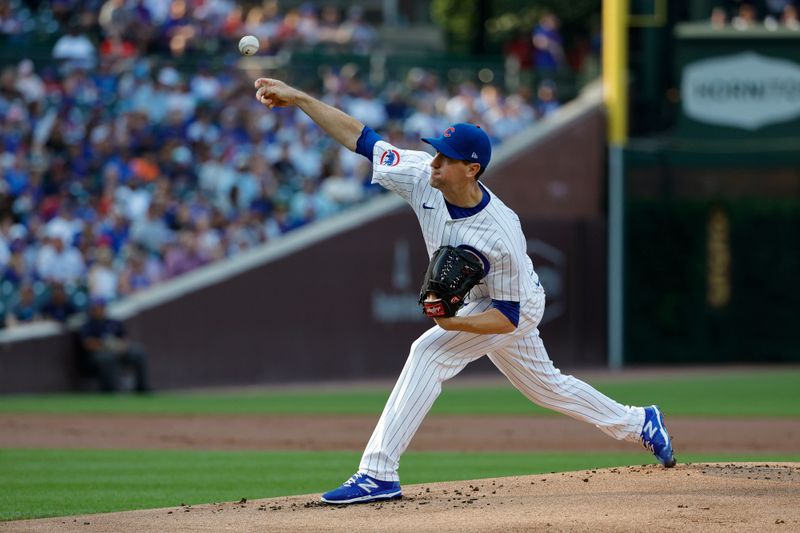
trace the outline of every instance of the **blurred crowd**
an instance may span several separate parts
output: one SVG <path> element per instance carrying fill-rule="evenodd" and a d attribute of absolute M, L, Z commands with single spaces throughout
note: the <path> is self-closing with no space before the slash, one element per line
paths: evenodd
<path fill-rule="evenodd" d="M 744 30 L 761 27 L 771 30 L 782 28 L 800 32 L 800 19 L 798 15 L 798 0 L 764 0 L 757 2 L 746 0 L 725 0 L 713 8 L 710 17 L 711 26 L 717 28 L 732 27 L 739 30 Z"/>
<path fill-rule="evenodd" d="M 201 66 L 190 72 L 178 70 L 168 57 L 143 54 L 140 41 L 131 47 L 98 45 L 95 39 L 80 39 L 79 24 L 68 24 L 68 32 L 55 43 L 52 53 L 60 62 L 40 68 L 27 58 L 0 71 L 0 292 L 0 324 L 11 325 L 46 318 L 62 321 L 94 300 L 111 301 L 279 237 L 292 229 L 336 213 L 381 191 L 369 184 L 371 169 L 368 161 L 332 143 L 303 113 L 293 109 L 267 110 L 255 101 L 252 80 L 258 73 L 248 73 L 232 62 L 217 70 Z M 526 86 L 510 95 L 494 84 L 444 84 L 435 73 L 412 68 L 406 78 L 376 88 L 368 84 L 357 68 L 348 65 L 323 71 L 315 95 L 356 117 L 399 146 L 427 148 L 418 138 L 438 135 L 450 122 L 479 122 L 498 143 L 559 107 L 554 85 L 544 82 L 535 96 Z M 98 24 L 111 36 L 116 18 L 107 11 L 132 5 L 120 0 L 97 4 Z M 156 20 L 168 20 L 174 9 L 148 11 L 148 6 L 164 6 L 156 0 L 133 3 L 135 12 L 145 11 Z M 222 2 L 203 2 L 209 12 Z M 137 19 L 126 16 L 123 24 L 136 24 Z M 76 35 L 82 44 L 63 42 Z M 270 29 L 258 35 L 269 41 Z M 243 24 L 253 24 L 249 12 Z M 52 3 L 54 15 L 61 3 Z"/>
<path fill-rule="evenodd" d="M 309 1 L 299 7 L 282 10 L 277 0 L 265 0 L 261 3 L 245 6 L 232 0 L 59 0 L 48 2 L 37 0 L 0 0 L 0 35 L 23 36 L 31 34 L 60 35 L 55 52 L 58 57 L 93 61 L 91 49 L 97 47 L 101 55 L 141 56 L 156 53 L 164 53 L 177 57 L 193 51 L 211 53 L 230 48 L 242 35 L 251 34 L 259 37 L 262 54 L 275 54 L 283 47 L 323 47 L 367 53 L 377 37 L 376 29 L 364 19 L 364 10 L 355 4 L 345 11 L 333 6 L 318 7 Z"/>

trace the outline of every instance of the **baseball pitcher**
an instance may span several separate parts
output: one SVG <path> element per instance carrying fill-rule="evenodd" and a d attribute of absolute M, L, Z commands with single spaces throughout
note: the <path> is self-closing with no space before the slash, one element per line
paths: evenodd
<path fill-rule="evenodd" d="M 406 199 L 417 216 L 431 261 L 420 295 L 421 310 L 436 323 L 412 344 L 406 363 L 363 454 L 358 471 L 342 485 L 322 495 L 322 501 L 337 505 L 397 498 L 402 495 L 398 472 L 400 458 L 442 389 L 442 383 L 458 374 L 467 364 L 485 355 L 532 402 L 594 425 L 613 438 L 643 443 L 666 468 L 676 465 L 670 440 L 659 408 L 622 405 L 572 376 L 561 374 L 548 357 L 537 327 L 544 312 L 545 294 L 526 249 L 526 242 L 517 215 L 479 180 L 490 162 L 492 148 L 488 135 L 477 126 L 464 123 L 453 124 L 438 137 L 421 139 L 435 148 L 436 155 L 394 147 L 356 119 L 276 79 L 261 78 L 255 81 L 256 99 L 270 109 L 277 106 L 297 106 L 337 142 L 373 161 L 373 181 Z"/>

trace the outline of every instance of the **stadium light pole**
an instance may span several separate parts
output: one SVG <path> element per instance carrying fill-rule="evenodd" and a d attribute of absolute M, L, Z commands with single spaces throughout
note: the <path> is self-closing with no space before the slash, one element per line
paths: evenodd
<path fill-rule="evenodd" d="M 603 45 L 602 56 L 604 101 L 606 105 L 608 122 L 608 213 L 608 364 L 611 369 L 621 369 L 624 363 L 624 225 L 624 152 L 628 130 L 628 104 L 627 83 L 628 51 L 628 24 L 629 0 L 603 0 L 602 33 Z"/>

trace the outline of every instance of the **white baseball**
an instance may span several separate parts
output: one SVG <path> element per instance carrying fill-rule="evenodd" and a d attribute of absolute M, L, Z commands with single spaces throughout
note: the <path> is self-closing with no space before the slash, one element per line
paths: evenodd
<path fill-rule="evenodd" d="M 258 38 L 252 35 L 246 35 L 240 39 L 238 45 L 240 52 L 244 55 L 254 55 L 258 51 L 259 47 L 259 42 Z"/>

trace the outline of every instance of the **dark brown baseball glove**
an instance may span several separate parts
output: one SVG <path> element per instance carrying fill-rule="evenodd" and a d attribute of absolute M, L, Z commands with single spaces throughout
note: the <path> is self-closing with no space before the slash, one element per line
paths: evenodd
<path fill-rule="evenodd" d="M 476 253 L 466 248 L 449 246 L 442 246 L 434 252 L 430 262 L 421 288 L 419 302 L 425 315 L 429 317 L 452 317 L 464 305 L 466 295 L 485 275 L 483 261 Z"/>

